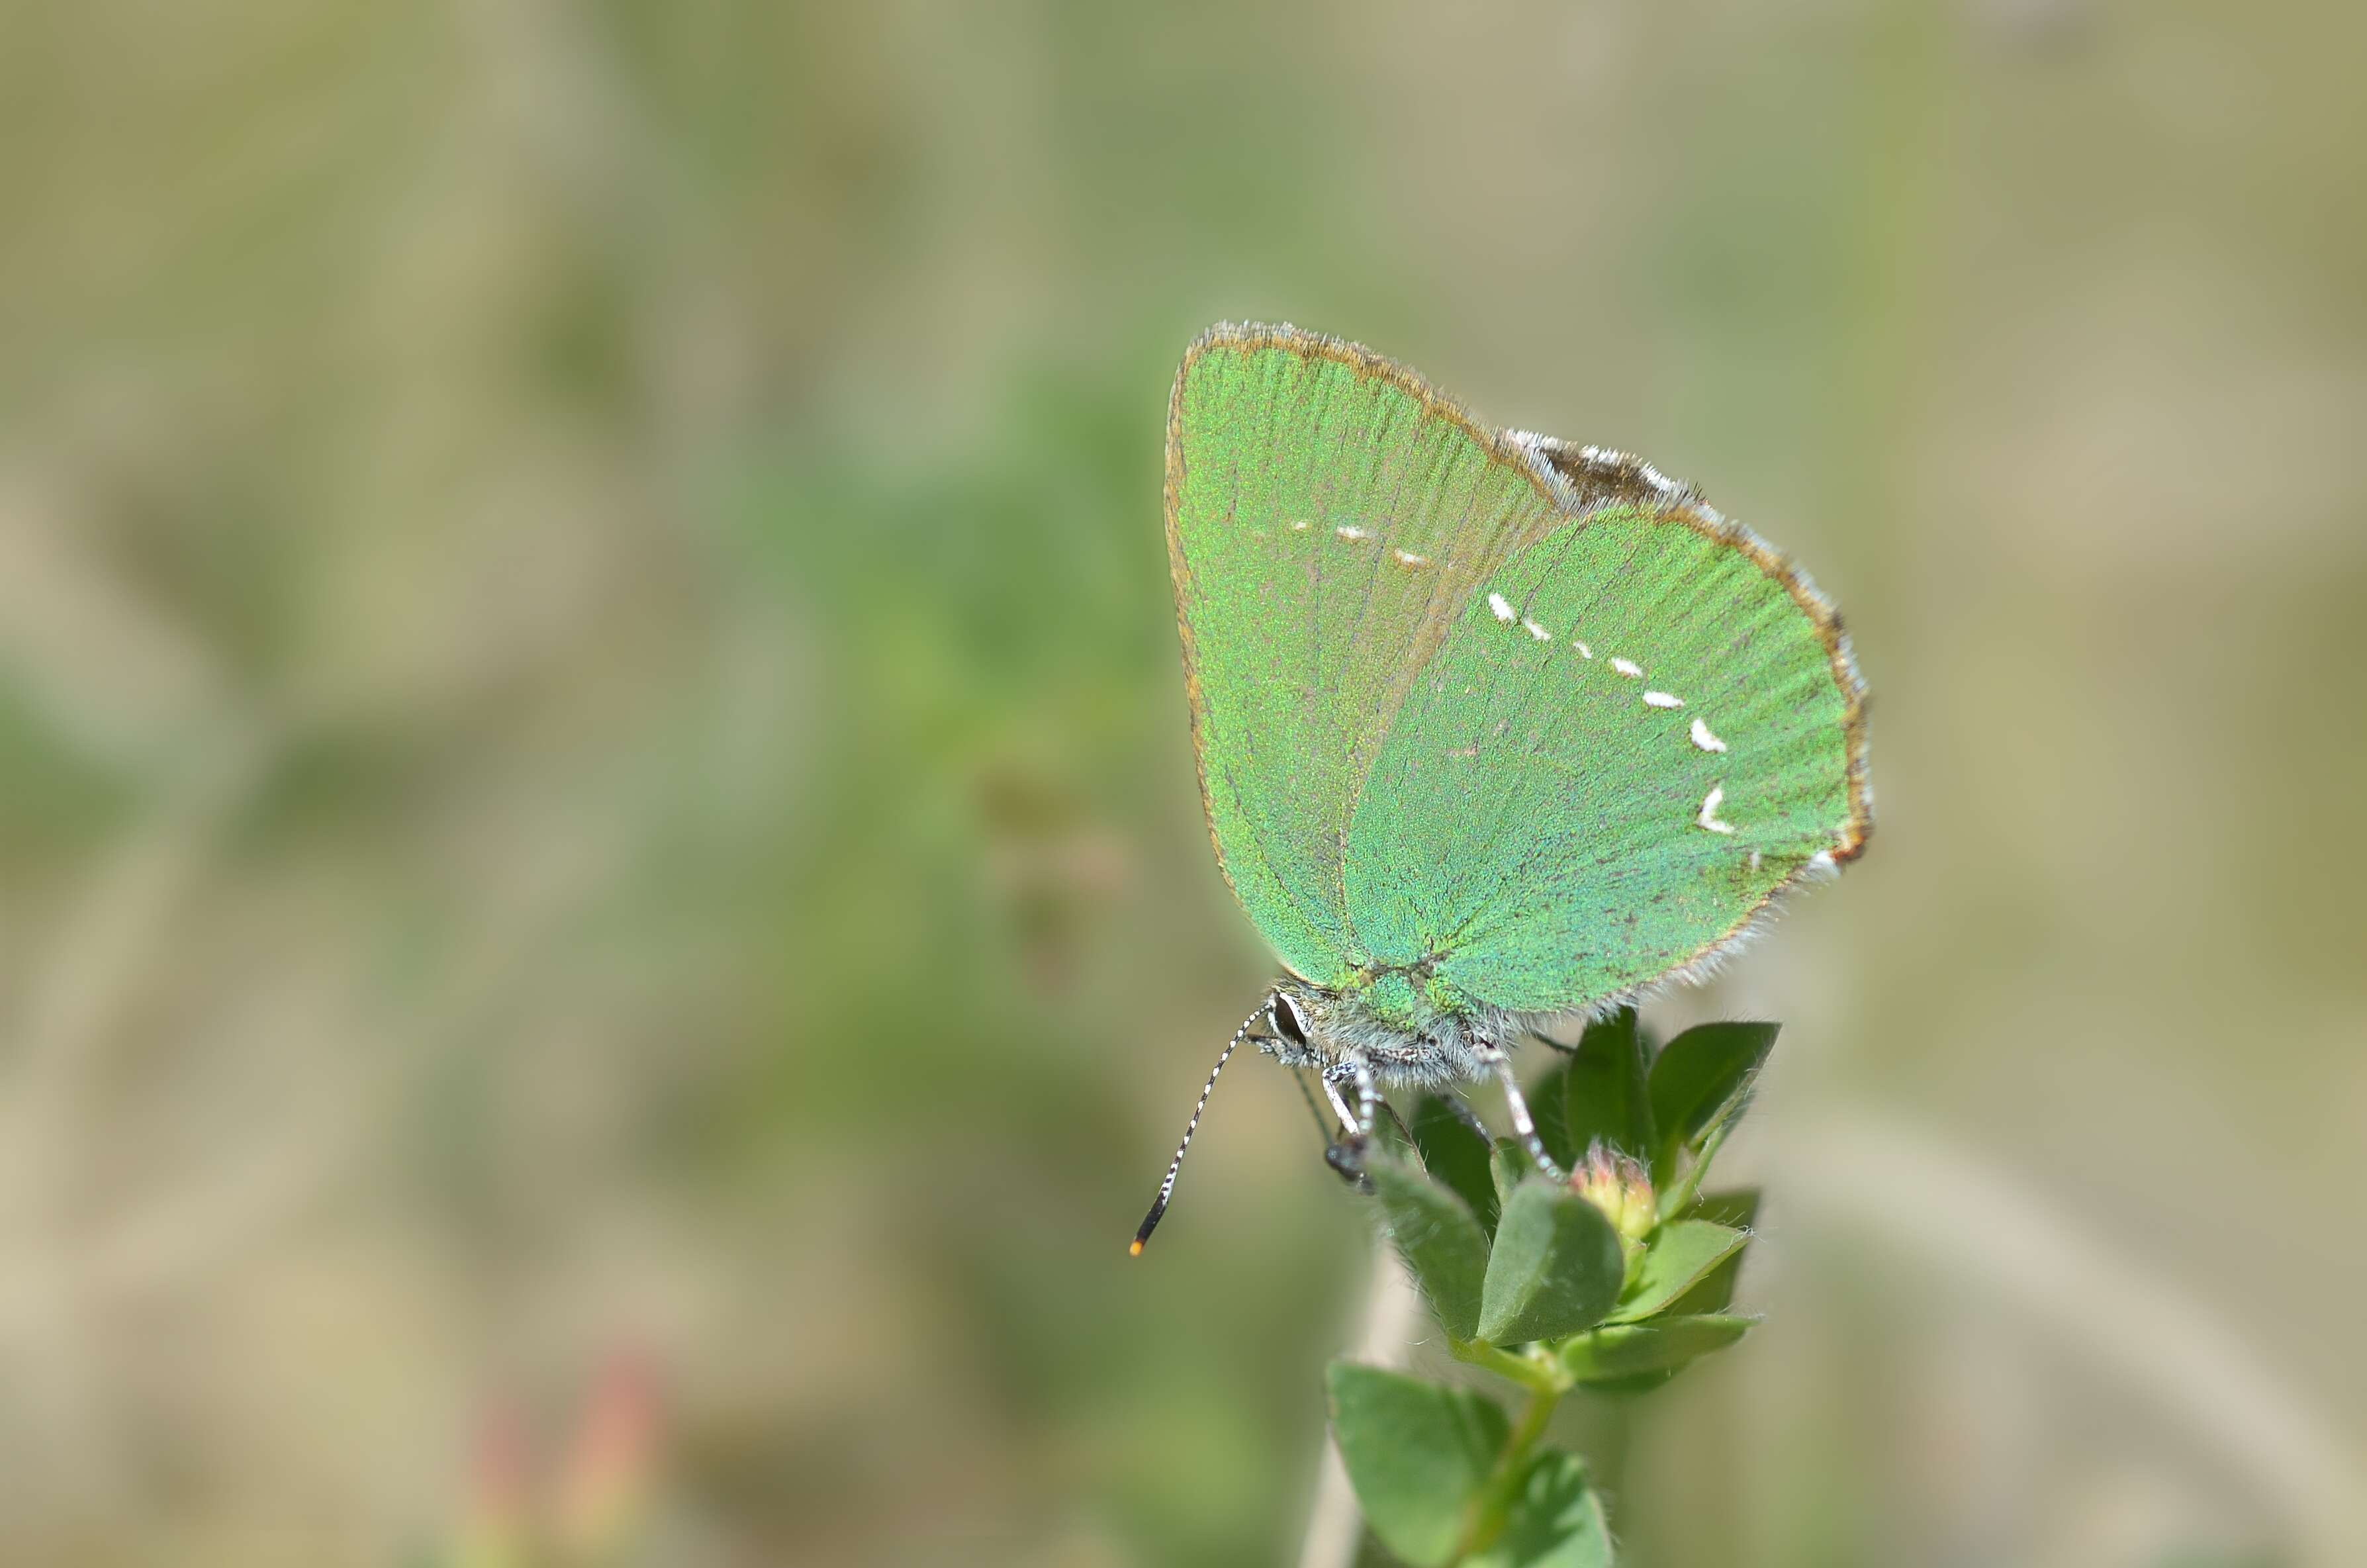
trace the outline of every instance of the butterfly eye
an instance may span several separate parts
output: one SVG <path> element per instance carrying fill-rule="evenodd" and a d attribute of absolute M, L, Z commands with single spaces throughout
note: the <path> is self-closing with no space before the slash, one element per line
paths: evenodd
<path fill-rule="evenodd" d="M 1295 1044 L 1305 1046 L 1308 1042 L 1306 1031 L 1296 1007 L 1288 996 L 1277 993 L 1269 1010 L 1269 1019 L 1275 1031 Z"/>

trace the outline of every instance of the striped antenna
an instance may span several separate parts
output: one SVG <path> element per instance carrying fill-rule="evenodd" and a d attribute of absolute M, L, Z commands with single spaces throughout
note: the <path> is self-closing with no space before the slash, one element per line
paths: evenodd
<path fill-rule="evenodd" d="M 1163 1217 L 1177 1181 L 1180 1168 L 1218 1076 L 1235 1050 L 1246 1038 L 1251 1026 L 1274 1004 L 1271 995 L 1238 1028 L 1220 1055 L 1201 1092 L 1184 1133 L 1155 1200 L 1129 1246 L 1129 1256 L 1140 1256 L 1152 1232 Z"/>

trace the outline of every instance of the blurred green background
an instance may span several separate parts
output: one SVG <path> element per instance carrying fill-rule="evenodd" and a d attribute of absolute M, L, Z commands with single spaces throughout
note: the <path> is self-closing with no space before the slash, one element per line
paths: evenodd
<path fill-rule="evenodd" d="M 1616 1509 L 1636 1565 L 2349 1563 L 2367 1456 L 2367 473 L 2357 461 L 2367 402 L 2367 10 L 2339 4 L 2021 0 L 1131 6 L 493 1 L 17 4 L 0 8 L 0 1560 L 30 1563 L 1241 1564 L 1299 1562 L 1321 1444 L 1320 1364 L 1359 1334 L 1371 1247 L 1287 1079 L 1260 1063 L 1228 1076 L 1157 1246 L 1124 1253 L 1208 1061 L 1269 973 L 1208 857 L 1190 759 L 1159 518 L 1162 411 L 1183 344 L 1217 317 L 1280 318 L 1370 342 L 1505 423 L 1642 451 L 1797 554 L 1846 607 L 1874 694 L 1874 845 L 1717 983 L 1647 1014 L 1784 1019 L 1761 1110 L 1728 1158 L 1772 1194 L 1744 1292 L 1769 1325 L 1642 1407 Z"/>

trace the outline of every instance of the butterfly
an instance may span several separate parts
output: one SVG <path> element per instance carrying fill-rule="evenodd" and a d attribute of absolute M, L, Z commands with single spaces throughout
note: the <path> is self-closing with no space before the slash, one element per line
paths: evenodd
<path fill-rule="evenodd" d="M 1485 425 L 1412 371 L 1359 345 L 1284 325 L 1218 324 L 1191 344 L 1174 383 L 1166 429 L 1165 525 L 1200 782 L 1211 840 L 1228 885 L 1285 971 L 1224 1049 L 1132 1249 L 1138 1254 L 1163 1213 L 1217 1074 L 1242 1042 L 1318 1076 L 1343 1130 L 1333 1161 L 1347 1168 L 1370 1138 L 1383 1086 L 1441 1088 L 1494 1077 L 1534 1161 L 1558 1179 L 1519 1091 L 1509 1047 L 1560 1016 L 1600 1013 L 1667 982 L 1695 978 L 1746 937 L 1784 894 L 1860 855 L 1872 828 L 1863 686 L 1836 610 L 1793 562 L 1684 485 L 1634 457 Z"/>

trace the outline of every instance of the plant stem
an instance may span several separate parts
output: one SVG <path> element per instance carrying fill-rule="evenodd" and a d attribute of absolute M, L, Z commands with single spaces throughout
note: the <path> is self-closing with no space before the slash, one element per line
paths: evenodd
<path fill-rule="evenodd" d="M 1733 1124 L 1730 1117 L 1719 1124 L 1704 1143 L 1698 1156 L 1663 1197 L 1659 1209 L 1659 1217 L 1664 1222 L 1676 1217 L 1693 1201 L 1712 1161 L 1719 1150 Z"/>
<path fill-rule="evenodd" d="M 1476 1500 L 1457 1553 L 1457 1561 L 1491 1545 L 1504 1529 L 1511 1507 L 1525 1474 L 1531 1451 L 1546 1430 L 1565 1390 L 1562 1386 L 1533 1385 L 1530 1398 L 1519 1422 L 1511 1434 L 1486 1486 Z"/>
<path fill-rule="evenodd" d="M 1449 1338 L 1449 1350 L 1457 1359 L 1488 1369 L 1535 1393 L 1552 1392 L 1557 1396 L 1569 1386 L 1571 1380 L 1554 1357 L 1515 1354 L 1484 1343 Z"/>

